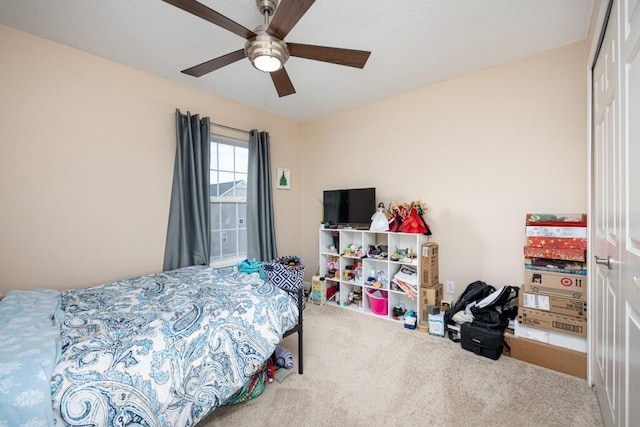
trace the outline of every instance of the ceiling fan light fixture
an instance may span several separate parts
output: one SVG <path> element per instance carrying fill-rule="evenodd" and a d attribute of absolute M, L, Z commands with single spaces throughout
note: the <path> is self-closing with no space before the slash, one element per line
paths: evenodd
<path fill-rule="evenodd" d="M 286 44 L 282 41 L 262 31 L 258 31 L 256 37 L 248 40 L 245 45 L 245 52 L 254 67 L 259 70 L 265 72 L 273 72 L 278 70 L 283 67 L 289 57 L 289 53 Z"/>
<path fill-rule="evenodd" d="M 261 55 L 253 58 L 253 63 L 254 67 L 261 71 L 266 72 L 273 72 L 278 70 L 282 67 L 282 63 L 280 59 L 274 56 L 265 55 Z"/>

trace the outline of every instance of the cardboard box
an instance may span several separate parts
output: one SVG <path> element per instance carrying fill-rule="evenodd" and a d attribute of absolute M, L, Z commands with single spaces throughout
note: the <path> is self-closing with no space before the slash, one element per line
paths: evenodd
<path fill-rule="evenodd" d="M 543 342 L 551 345 L 585 353 L 588 351 L 588 345 L 586 337 L 581 337 L 539 329 L 529 326 L 524 325 L 516 321 L 514 324 L 514 331 L 513 335 L 520 338 L 526 338 L 531 340 Z"/>
<path fill-rule="evenodd" d="M 426 243 L 422 245 L 421 252 L 421 267 L 420 286 L 430 287 L 439 284 L 438 243 Z"/>
<path fill-rule="evenodd" d="M 527 245 L 533 247 L 546 248 L 569 249 L 578 249 L 587 250 L 587 238 L 565 238 L 543 237 L 527 237 Z"/>
<path fill-rule="evenodd" d="M 524 248 L 524 257 L 539 258 L 554 259 L 585 262 L 586 260 L 586 251 L 582 249 L 570 249 L 548 248 L 540 248 L 526 245 Z"/>
<path fill-rule="evenodd" d="M 550 272 L 570 274 L 578 274 L 586 276 L 587 272 L 586 263 L 578 261 L 573 261 L 553 259 L 537 258 L 531 258 L 527 257 L 524 259 L 525 263 L 525 267 L 534 270 L 541 270 Z"/>
<path fill-rule="evenodd" d="M 582 337 L 586 337 L 587 329 L 586 319 L 569 316 L 523 307 L 518 307 L 518 321 L 526 325 L 548 330 Z"/>
<path fill-rule="evenodd" d="M 526 284 L 520 289 L 519 296 L 519 307 L 541 310 L 574 317 L 587 318 L 587 305 L 586 301 L 582 299 L 568 298 L 562 296 L 528 292 L 527 289 L 532 285 Z"/>
<path fill-rule="evenodd" d="M 443 295 L 443 285 L 441 283 L 431 287 L 420 287 L 420 301 L 422 307 L 433 306 L 440 306 L 442 301 Z"/>
<path fill-rule="evenodd" d="M 585 300 L 586 298 L 586 292 L 587 276 L 578 274 L 555 273 L 539 270 L 534 270 L 525 268 L 524 281 L 528 293 L 541 293 Z"/>
<path fill-rule="evenodd" d="M 526 226 L 525 229 L 527 237 L 554 237 L 561 238 L 559 237 L 568 238 L 587 238 L 587 227 L 546 226 Z"/>
<path fill-rule="evenodd" d="M 555 346 L 548 344 L 514 336 L 510 334 L 505 334 L 505 341 L 510 347 L 510 351 L 505 351 L 503 354 L 510 357 L 580 378 L 586 379 L 587 367 L 587 357 L 586 353 Z"/>
<path fill-rule="evenodd" d="M 526 226 L 545 226 L 568 227 L 587 227 L 587 218 L 586 214 L 530 214 L 532 213 L 526 215 Z"/>

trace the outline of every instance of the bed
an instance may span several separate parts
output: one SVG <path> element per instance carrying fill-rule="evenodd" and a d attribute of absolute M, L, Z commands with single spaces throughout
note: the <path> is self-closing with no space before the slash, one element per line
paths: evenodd
<path fill-rule="evenodd" d="M 289 293 L 254 276 L 199 266 L 133 278 L 93 287 L 60 292 L 48 289 L 32 291 L 10 291 L 0 305 L 0 426 L 90 425 L 103 426 L 194 426 L 236 392 L 261 368 L 284 336 L 297 331 L 301 345 L 302 334 L 301 298 L 296 302 Z"/>

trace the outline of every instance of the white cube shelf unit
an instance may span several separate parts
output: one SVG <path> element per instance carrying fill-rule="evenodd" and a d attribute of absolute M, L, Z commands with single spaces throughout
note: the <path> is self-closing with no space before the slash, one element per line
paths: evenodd
<path fill-rule="evenodd" d="M 328 303 L 336 304 L 343 308 L 393 320 L 393 307 L 402 306 L 407 310 L 414 310 L 420 323 L 421 310 L 425 307 L 420 307 L 419 283 L 421 272 L 421 246 L 428 242 L 428 236 L 420 234 L 401 233 L 348 229 L 331 229 L 321 228 L 319 232 L 319 275 L 325 277 L 327 290 L 335 286 L 336 294 Z M 404 265 L 413 267 L 416 271 L 415 296 L 411 297 L 401 289 L 392 290 L 391 280 Z M 382 310 L 385 300 L 374 300 L 374 308 L 367 296 L 367 292 L 374 292 L 376 288 L 367 280 L 371 277 L 386 279 L 381 281 L 384 287 L 379 290 L 386 292 L 386 310 Z M 387 256 L 383 258 L 367 257 L 370 246 L 383 245 L 387 246 Z M 393 261 L 389 255 L 396 253 L 398 249 L 404 250 L 406 256 Z M 355 247 L 356 251 L 348 251 Z M 359 247 L 362 252 L 356 252 Z"/>

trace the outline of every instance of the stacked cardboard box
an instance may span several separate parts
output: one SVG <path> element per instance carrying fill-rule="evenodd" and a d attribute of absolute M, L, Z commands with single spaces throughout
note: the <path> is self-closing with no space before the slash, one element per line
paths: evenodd
<path fill-rule="evenodd" d="M 421 317 L 424 322 L 428 319 L 427 307 L 432 306 L 440 306 L 443 295 L 443 286 L 439 281 L 438 245 L 439 244 L 430 242 L 423 245 L 421 251 L 420 292 L 419 290 Z"/>
<path fill-rule="evenodd" d="M 527 243 L 524 249 L 525 261 L 524 283 L 520 293 L 520 300 L 518 318 L 520 323 L 542 329 L 584 337 L 586 336 L 586 263 L 587 231 L 585 214 L 556 215 L 550 214 L 528 214 L 526 220 L 526 231 Z"/>
<path fill-rule="evenodd" d="M 587 279 L 586 258 L 587 239 L 586 214 L 559 215 L 555 214 L 528 214 L 526 218 L 526 233 L 527 243 L 524 248 L 525 266 L 524 282 L 519 294 L 518 322 L 515 328 L 515 335 L 511 338 L 516 344 L 520 341 L 526 344 L 521 347 L 525 349 L 537 348 L 534 353 L 523 355 L 524 360 L 544 366 L 544 360 L 550 359 L 547 353 L 556 352 L 558 348 L 573 349 L 583 347 L 575 344 L 576 339 L 586 342 L 587 327 L 586 322 L 587 313 L 586 292 Z M 532 340 L 541 341 L 549 345 L 540 347 L 528 342 Z M 586 357 L 579 357 L 580 362 L 585 361 Z M 577 375 L 574 371 L 565 373 Z M 578 371 L 583 372 L 582 366 Z"/>

